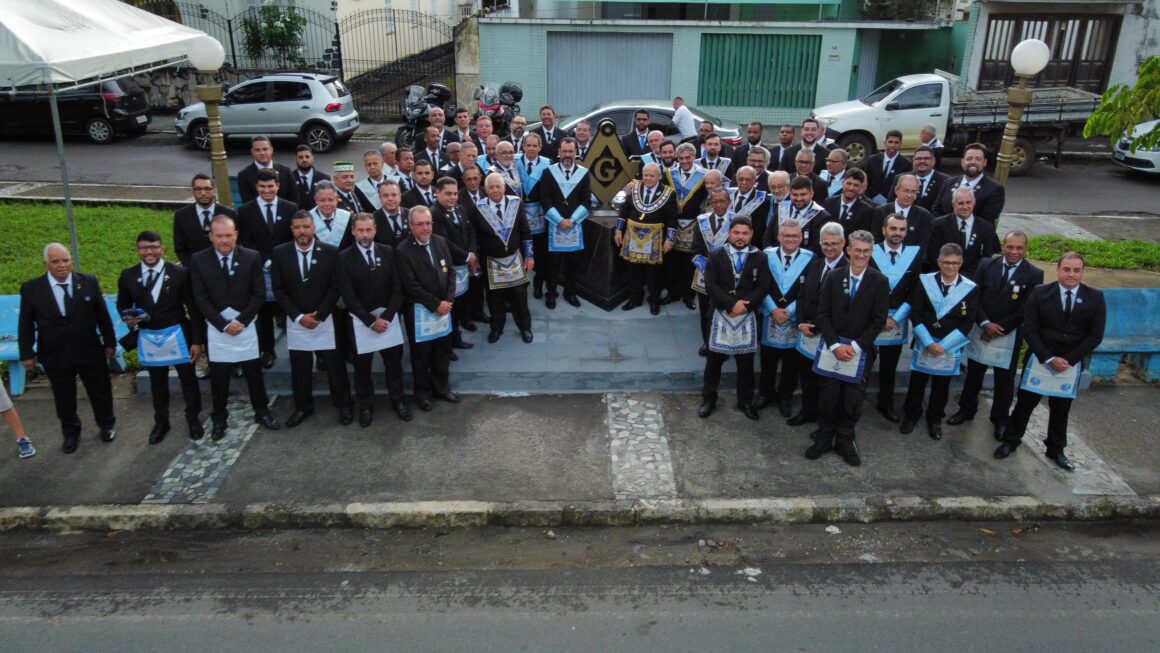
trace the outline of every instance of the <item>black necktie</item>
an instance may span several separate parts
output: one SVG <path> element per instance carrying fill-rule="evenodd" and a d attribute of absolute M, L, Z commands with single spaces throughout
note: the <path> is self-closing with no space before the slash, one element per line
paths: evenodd
<path fill-rule="evenodd" d="M 533 166 L 532 162 L 529 161 L 527 164 L 527 173 L 529 176 L 531 175 L 533 170 Z"/>
<path fill-rule="evenodd" d="M 841 222 L 845 222 L 848 214 L 849 209 L 848 205 L 843 204 L 839 220 Z"/>
<path fill-rule="evenodd" d="M 715 214 L 713 214 L 712 219 L 712 223 L 713 233 L 719 233 L 721 226 L 721 219 Z"/>
<path fill-rule="evenodd" d="M 786 255 L 784 256 L 785 260 L 785 265 L 786 269 L 788 269 L 792 263 L 793 257 L 792 255 Z"/>
<path fill-rule="evenodd" d="M 332 229 L 331 225 L 333 221 L 334 218 L 323 218 L 324 225 L 327 230 L 329 231 Z"/>
<path fill-rule="evenodd" d="M 741 208 L 745 203 L 746 197 L 739 193 L 738 193 L 734 208 L 735 212 L 739 212 Z"/>
<path fill-rule="evenodd" d="M 424 191 L 425 202 L 428 206 L 433 205 L 434 201 L 430 191 Z"/>
<path fill-rule="evenodd" d="M 930 178 L 929 176 L 922 179 L 921 182 L 921 187 L 919 197 L 926 197 L 927 188 Z"/>
<path fill-rule="evenodd" d="M 891 260 L 891 264 L 893 265 L 897 263 L 898 253 L 899 252 L 894 251 L 890 251 L 889 253 Z"/>
<path fill-rule="evenodd" d="M 305 191 L 307 188 L 307 177 L 299 172 L 298 179 L 298 185 L 301 190 Z"/>
<path fill-rule="evenodd" d="M 967 236 L 967 224 L 965 220 L 960 220 L 959 231 L 959 235 L 961 243 L 965 248 Z"/>
<path fill-rule="evenodd" d="M 430 262 L 433 268 L 435 267 L 435 263 L 433 258 L 433 254 L 431 250 L 430 243 L 428 243 L 422 246 L 424 247 Z"/>
<path fill-rule="evenodd" d="M 203 230 L 207 232 L 210 230 L 211 225 L 210 210 L 203 210 L 202 215 L 203 221 L 202 219 Z"/>
<path fill-rule="evenodd" d="M 302 258 L 302 277 L 304 281 L 306 280 L 310 270 L 310 250 L 301 252 Z"/>
<path fill-rule="evenodd" d="M 943 296 L 945 297 L 948 293 L 950 286 L 949 284 L 944 284 L 940 279 L 939 283 L 941 290 Z"/>
<path fill-rule="evenodd" d="M 146 291 L 151 293 L 154 286 L 157 280 L 157 274 L 155 270 L 149 269 L 146 281 L 145 286 Z"/>
<path fill-rule="evenodd" d="M 570 181 L 571 169 L 569 168 L 570 169 L 565 169 L 564 172 L 566 179 Z"/>
<path fill-rule="evenodd" d="M 644 193 L 644 203 L 647 205 L 651 203 L 652 197 L 652 190 L 646 189 Z"/>
<path fill-rule="evenodd" d="M 393 232 L 397 235 L 401 233 L 402 229 L 401 223 L 399 219 L 399 215 L 397 214 L 393 216 L 388 216 Z"/>
<path fill-rule="evenodd" d="M 494 206 L 495 212 L 497 216 L 502 216 L 502 207 L 499 203 L 495 203 Z"/>
<path fill-rule="evenodd" d="M 459 221 L 457 214 L 454 208 L 449 210 L 449 215 L 451 220 L 453 224 L 458 225 Z"/>
<path fill-rule="evenodd" d="M 1071 290 L 1067 290 L 1065 294 L 1065 303 L 1064 312 L 1065 316 L 1069 316 L 1072 312 L 1073 307 L 1072 298 L 1072 294 L 1073 294 Z"/>
<path fill-rule="evenodd" d="M 365 253 L 368 266 L 373 269 L 375 266 L 375 262 L 372 250 L 367 249 Z"/>
<path fill-rule="evenodd" d="M 268 203 L 266 206 L 266 219 L 268 227 L 272 229 L 274 225 L 275 221 L 272 205 Z"/>
<path fill-rule="evenodd" d="M 229 256 L 221 256 L 221 267 L 222 273 L 228 277 L 230 272 L 229 265 Z"/>
<path fill-rule="evenodd" d="M 62 290 L 62 297 L 63 299 L 62 304 L 65 308 L 62 312 L 63 315 L 67 317 L 68 313 L 67 307 L 69 302 L 70 296 L 68 284 L 64 283 L 59 283 L 57 284 Z"/>

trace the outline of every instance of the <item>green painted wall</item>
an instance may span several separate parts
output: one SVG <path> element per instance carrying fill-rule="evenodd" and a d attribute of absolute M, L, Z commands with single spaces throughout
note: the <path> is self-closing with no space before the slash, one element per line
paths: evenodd
<path fill-rule="evenodd" d="M 882 35 L 877 66 L 875 87 L 900 75 L 932 72 L 935 68 L 953 72 L 962 56 L 961 48 L 956 50 L 952 30 L 948 28 L 916 31 L 886 31 Z"/>

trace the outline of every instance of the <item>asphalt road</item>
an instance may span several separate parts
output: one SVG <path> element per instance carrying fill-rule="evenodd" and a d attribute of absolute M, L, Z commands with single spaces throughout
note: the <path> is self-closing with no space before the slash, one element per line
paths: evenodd
<path fill-rule="evenodd" d="M 1160 214 L 1160 175 L 1148 177 L 1127 172 L 1109 161 L 1066 161 L 1059 170 L 1041 162 L 1030 175 L 1011 179 L 1006 210 L 1016 212 L 1071 213 L 1115 213 Z M 149 185 L 185 185 L 194 173 L 208 169 L 208 155 L 178 140 L 172 133 L 152 131 L 134 139 L 122 139 L 103 146 L 90 144 L 79 138 L 68 139 L 65 146 L 70 180 L 83 183 L 125 183 Z M 55 144 L 50 139 L 0 141 L 0 180 L 31 181 L 60 181 Z M 377 143 L 353 141 L 339 146 L 334 152 L 316 157 L 317 165 L 326 171 L 335 160 L 361 161 L 361 153 Z M 228 148 L 231 172 L 247 163 L 249 147 L 243 142 L 231 141 Z M 275 142 L 276 160 L 291 165 L 293 141 Z M 944 172 L 956 173 L 957 159 L 944 162 Z M 157 120 L 170 121 L 170 117 L 162 116 Z"/>
<path fill-rule="evenodd" d="M 45 535 L 10 533 L 0 537 L 0 644 L 6 652 L 35 651 L 397 650 L 414 651 L 707 651 L 711 650 L 888 651 L 993 650 L 1046 651 L 1155 651 L 1160 641 L 1160 579 L 1155 526 L 1144 524 L 932 524 L 843 525 L 837 534 L 822 526 L 575 529 L 550 534 L 533 529 L 487 529 L 449 532 L 347 531 L 270 533 Z"/>

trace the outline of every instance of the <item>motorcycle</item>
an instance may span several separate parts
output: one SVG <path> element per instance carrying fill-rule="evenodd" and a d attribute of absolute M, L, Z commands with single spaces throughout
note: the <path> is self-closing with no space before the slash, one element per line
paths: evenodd
<path fill-rule="evenodd" d="M 514 82 L 506 82 L 497 89 L 495 83 L 489 83 L 476 89 L 474 97 L 477 101 L 477 109 L 475 117 L 486 116 L 492 120 L 493 132 L 503 138 L 510 133 L 510 122 L 521 112 L 518 102 L 523 98 L 522 87 Z"/>
<path fill-rule="evenodd" d="M 397 130 L 395 140 L 396 146 L 409 148 L 415 146 L 416 136 L 424 131 L 429 125 L 428 116 L 431 108 L 442 108 L 446 115 L 453 115 L 454 109 L 446 104 L 451 98 L 451 91 L 445 84 L 433 83 L 426 87 L 415 85 L 407 86 L 404 101 L 404 110 L 403 115 L 405 122 Z"/>

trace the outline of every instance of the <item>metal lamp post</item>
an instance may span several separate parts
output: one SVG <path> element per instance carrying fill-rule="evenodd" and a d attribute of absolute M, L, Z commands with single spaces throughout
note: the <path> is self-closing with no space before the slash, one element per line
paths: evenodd
<path fill-rule="evenodd" d="M 188 49 L 188 55 L 190 62 L 198 72 L 200 84 L 196 86 L 196 95 L 205 105 L 210 143 L 210 152 L 211 166 L 217 192 L 217 204 L 232 206 L 227 160 L 220 116 L 220 104 L 223 94 L 220 85 L 213 84 L 213 77 L 224 63 L 225 56 L 223 47 L 217 40 L 207 35 L 192 41 Z"/>
<path fill-rule="evenodd" d="M 1014 157 L 1015 142 L 1020 123 L 1025 109 L 1032 101 L 1033 91 L 1028 88 L 1029 81 L 1042 71 L 1050 61 L 1050 50 L 1046 43 L 1038 39 L 1029 39 L 1021 42 L 1014 47 L 1011 54 L 1011 64 L 1018 80 L 1018 85 L 1007 89 L 1007 100 L 1009 104 L 1009 114 L 1002 138 L 996 166 L 995 181 L 1005 187 Z"/>

